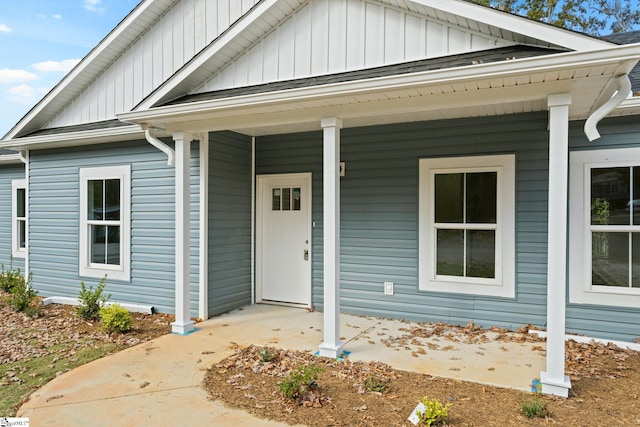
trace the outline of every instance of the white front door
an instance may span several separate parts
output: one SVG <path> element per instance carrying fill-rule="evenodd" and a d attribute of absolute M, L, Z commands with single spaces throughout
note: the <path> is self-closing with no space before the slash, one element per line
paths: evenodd
<path fill-rule="evenodd" d="M 266 175 L 258 177 L 257 257 L 257 270 L 258 300 L 310 305 L 311 299 L 311 173 L 298 174 Z"/>

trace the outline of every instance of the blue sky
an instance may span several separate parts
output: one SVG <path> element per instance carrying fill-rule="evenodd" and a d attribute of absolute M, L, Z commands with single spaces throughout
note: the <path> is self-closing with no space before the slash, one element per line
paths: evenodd
<path fill-rule="evenodd" d="M 96 45 L 138 4 L 138 0 L 0 0 L 0 137 L 4 135 L 52 88 L 61 80 L 68 71 Z"/>

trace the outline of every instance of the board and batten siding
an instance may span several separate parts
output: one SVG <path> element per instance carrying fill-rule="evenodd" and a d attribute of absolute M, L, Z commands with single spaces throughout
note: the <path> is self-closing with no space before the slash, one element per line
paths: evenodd
<path fill-rule="evenodd" d="M 182 0 L 177 2 L 154 23 L 149 23 L 150 27 L 141 37 L 136 40 L 111 64 L 106 64 L 106 70 L 92 82 L 55 117 L 43 127 L 57 127 L 114 119 L 116 114 L 130 110 L 157 88 L 256 4 L 259 0 Z"/>
<path fill-rule="evenodd" d="M 12 261 L 14 269 L 19 269 L 24 274 L 24 258 L 12 258 L 12 206 L 13 202 L 12 187 L 12 180 L 25 179 L 25 167 L 23 163 L 15 164 L 0 165 L 0 264 L 4 265 L 5 270 L 9 269 Z"/>
<path fill-rule="evenodd" d="M 546 284 L 548 145 L 547 118 L 545 113 L 504 115 L 497 120 L 493 117 L 425 122 L 347 129 L 341 131 L 341 160 L 346 162 L 346 176 L 341 179 L 341 308 L 343 312 L 425 321 L 442 321 L 454 324 L 465 324 L 471 320 L 484 327 L 495 325 L 514 329 L 529 323 L 543 327 L 546 320 Z M 515 153 L 517 177 L 516 246 L 516 295 L 515 299 L 418 291 L 418 162 L 420 158 L 500 154 Z M 314 307 L 323 308 L 322 247 L 322 137 L 320 132 L 259 137 L 256 143 L 256 174 L 313 172 L 313 247 L 312 291 Z M 395 294 L 391 296 L 382 293 L 386 280 L 395 283 Z"/>
<path fill-rule="evenodd" d="M 30 270 L 33 274 L 33 286 L 43 296 L 78 297 L 81 282 L 95 287 L 100 279 L 79 277 L 78 255 L 79 247 L 79 168 L 123 165 L 131 165 L 131 282 L 107 279 L 105 292 L 111 295 L 111 301 L 153 305 L 158 312 L 173 313 L 175 309 L 175 212 L 174 207 L 175 169 L 167 165 L 167 156 L 142 140 L 77 148 L 34 151 L 30 152 L 30 207 L 29 211 L 30 231 Z M 197 239 L 191 244 L 192 255 L 191 312 L 195 317 L 198 306 L 198 245 L 197 238 L 198 211 L 196 203 L 191 210 L 192 235 Z M 198 182 L 197 144 L 193 144 L 191 182 Z M 197 198 L 198 188 L 192 184 L 191 199 Z"/>
<path fill-rule="evenodd" d="M 424 14 L 375 1 L 349 0 L 311 0 L 305 3 L 247 50 L 237 56 L 200 88 L 195 91 L 197 93 L 346 71 L 435 57 L 514 44 L 517 37 L 509 32 L 494 34 L 485 25 L 484 31 L 437 20 Z"/>
<path fill-rule="evenodd" d="M 209 283 L 208 304 L 210 316 L 226 312 L 251 303 L 251 161 L 252 157 L 251 146 L 251 137 L 231 132 L 209 133 L 209 240 L 208 279 Z"/>
<path fill-rule="evenodd" d="M 615 340 L 634 341 L 640 336 L 640 307 L 634 308 L 612 306 L 581 304 L 569 304 L 566 313 L 566 327 L 568 332 L 580 334 L 588 334 L 589 336 Z M 583 122 L 573 123 L 570 129 L 570 151 L 636 147 L 640 145 L 640 125 L 636 116 L 604 119 L 598 126 L 602 138 L 590 143 L 584 135 Z"/>

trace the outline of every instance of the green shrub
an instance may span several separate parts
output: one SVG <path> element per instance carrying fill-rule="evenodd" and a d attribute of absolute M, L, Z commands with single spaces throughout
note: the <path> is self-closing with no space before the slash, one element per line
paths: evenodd
<path fill-rule="evenodd" d="M 82 318 L 88 320 L 94 320 L 98 319 L 100 313 L 100 309 L 112 295 L 104 295 L 103 292 L 106 285 L 106 274 L 100 281 L 96 289 L 94 290 L 92 285 L 87 289 L 84 282 L 81 282 L 81 290 L 78 297 L 78 300 L 80 304 L 77 310 L 77 314 Z"/>
<path fill-rule="evenodd" d="M 539 394 L 534 394 L 534 395 L 524 400 L 521 405 L 521 409 L 527 418 L 536 418 L 534 417 L 542 418 L 546 417 L 548 414 L 547 402 L 543 400 Z"/>
<path fill-rule="evenodd" d="M 24 284 L 25 280 L 19 268 L 13 268 L 13 256 L 10 259 L 10 265 L 8 270 L 6 270 L 4 264 L 1 264 L 0 279 L 0 287 L 3 291 L 11 293 L 13 289 L 16 285 L 21 283 Z"/>
<path fill-rule="evenodd" d="M 421 402 L 425 407 L 424 411 L 418 413 L 420 425 L 430 426 L 440 424 L 445 424 L 448 416 L 448 411 L 451 405 L 450 402 L 443 406 L 437 399 L 428 399 L 424 396 Z"/>
<path fill-rule="evenodd" d="M 322 368 L 318 366 L 303 366 L 297 365 L 282 382 L 278 383 L 278 387 L 285 397 L 290 398 L 297 398 L 303 395 L 313 387 L 317 387 L 316 381 L 320 372 L 322 371 Z"/>
<path fill-rule="evenodd" d="M 108 333 L 116 332 L 123 333 L 131 330 L 133 322 L 132 314 L 125 308 L 118 304 L 113 304 L 109 306 L 100 308 L 99 312 L 103 327 Z"/>
<path fill-rule="evenodd" d="M 274 352 L 269 347 L 265 346 L 259 352 L 259 354 L 261 362 L 265 363 L 273 361 L 275 357 Z"/>
<path fill-rule="evenodd" d="M 17 280 L 12 287 L 11 291 L 12 297 L 11 303 L 14 310 L 24 312 L 30 316 L 38 315 L 40 312 L 40 305 L 38 300 L 36 298 L 38 292 L 31 287 L 31 276 L 30 274 L 28 280 Z"/>
<path fill-rule="evenodd" d="M 371 376 L 366 379 L 365 384 L 367 391 L 371 392 L 382 393 L 386 391 L 388 384 L 387 382 L 375 376 Z"/>

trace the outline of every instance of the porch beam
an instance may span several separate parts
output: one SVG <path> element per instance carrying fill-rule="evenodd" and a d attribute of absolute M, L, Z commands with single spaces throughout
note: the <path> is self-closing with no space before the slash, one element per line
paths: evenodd
<path fill-rule="evenodd" d="M 339 341 L 340 317 L 340 181 L 339 172 L 340 150 L 340 131 L 342 127 L 342 120 L 336 117 L 329 117 L 321 120 L 321 125 L 323 129 L 323 207 L 324 259 L 323 263 L 324 281 L 324 340 L 319 347 L 320 356 L 335 358 L 339 357 L 343 351 L 343 343 Z"/>
<path fill-rule="evenodd" d="M 565 375 L 565 353 L 566 275 L 567 253 L 568 150 L 569 107 L 572 101 L 569 93 L 550 95 L 548 99 L 549 119 L 549 188 L 548 221 L 547 327 L 546 371 L 541 372 L 542 393 L 567 397 L 571 384 L 569 377 Z"/>
<path fill-rule="evenodd" d="M 190 317 L 190 220 L 190 150 L 193 137 L 190 133 L 177 132 L 172 135 L 175 143 L 175 320 L 172 324 L 172 333 L 185 335 L 194 329 L 194 323 Z"/>

